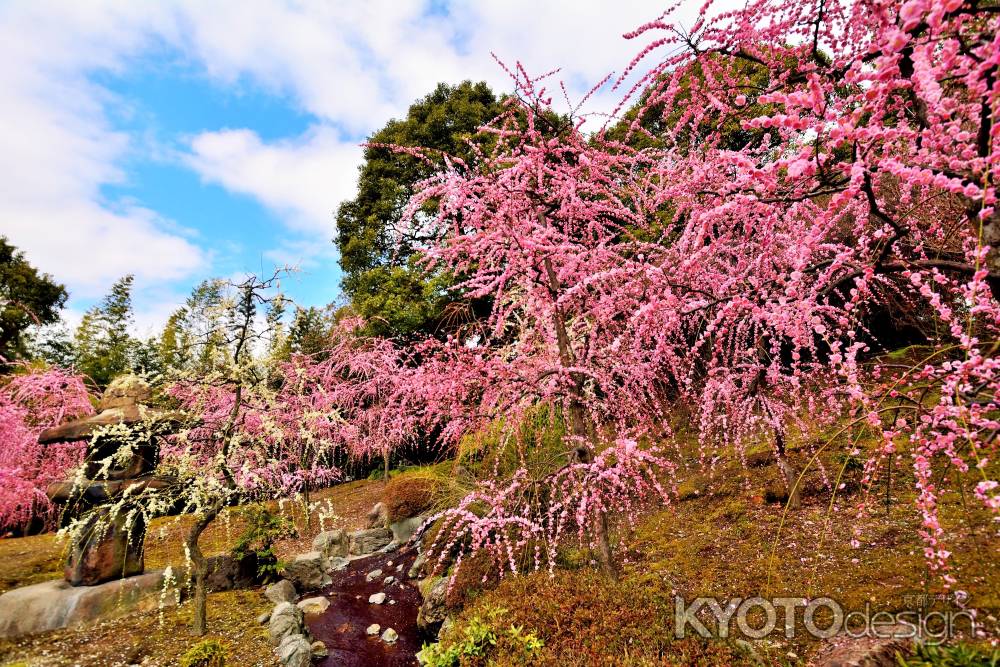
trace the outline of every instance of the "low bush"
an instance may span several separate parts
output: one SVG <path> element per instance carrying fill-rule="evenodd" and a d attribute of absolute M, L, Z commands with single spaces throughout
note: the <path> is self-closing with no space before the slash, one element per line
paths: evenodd
<path fill-rule="evenodd" d="M 218 641 L 210 639 L 202 641 L 194 645 L 180 658 L 179 667 L 225 667 L 226 658 L 228 657 L 228 651 L 226 647 Z"/>
<path fill-rule="evenodd" d="M 900 667 L 1000 667 L 1000 649 L 980 647 L 964 643 L 958 643 L 950 646 L 936 646 L 924 644 L 918 646 L 913 656 L 906 657 L 897 654 L 897 660 Z"/>
<path fill-rule="evenodd" d="M 419 515 L 431 509 L 434 504 L 435 494 L 438 485 L 435 480 L 430 477 L 417 473 L 412 474 L 402 474 L 391 479 L 383 492 L 383 500 L 390 522 L 394 522 Z"/>
<path fill-rule="evenodd" d="M 248 505 L 243 512 L 245 527 L 232 550 L 233 556 L 240 562 L 247 556 L 253 555 L 256 559 L 258 575 L 263 582 L 276 578 L 283 565 L 274 551 L 274 545 L 278 540 L 295 536 L 296 532 L 293 524 L 290 520 L 259 505 Z"/>
<path fill-rule="evenodd" d="M 472 618 L 464 625 L 456 638 L 446 646 L 440 643 L 425 645 L 418 655 L 422 663 L 430 667 L 477 667 L 481 665 L 493 664 L 498 655 L 519 665 L 542 664 L 537 661 L 544 644 L 533 632 L 525 632 L 522 627 L 514 625 L 496 627 L 507 611 L 503 609 L 491 609 L 485 621 L 478 616 Z"/>

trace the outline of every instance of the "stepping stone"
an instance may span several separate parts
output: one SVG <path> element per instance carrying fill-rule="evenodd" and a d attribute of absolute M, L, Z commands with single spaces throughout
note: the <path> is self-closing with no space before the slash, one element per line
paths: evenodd
<path fill-rule="evenodd" d="M 388 644 L 394 644 L 398 639 L 398 635 L 396 631 L 390 627 L 383 632 L 381 636 L 382 641 Z"/>
<path fill-rule="evenodd" d="M 384 592 L 380 592 L 371 595 L 368 600 L 370 604 L 380 605 L 384 603 L 387 597 Z"/>
<path fill-rule="evenodd" d="M 323 614 L 329 607 L 331 605 L 330 600 L 324 597 L 317 596 L 304 599 L 297 603 L 297 607 L 302 610 L 303 613 L 311 615 Z"/>

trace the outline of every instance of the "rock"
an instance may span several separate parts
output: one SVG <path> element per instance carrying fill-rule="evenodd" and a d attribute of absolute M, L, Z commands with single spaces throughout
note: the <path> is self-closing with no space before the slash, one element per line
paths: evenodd
<path fill-rule="evenodd" d="M 442 624 L 440 628 L 437 636 L 439 641 L 447 632 L 449 632 L 454 625 L 454 617 L 449 614 L 445 619 Z"/>
<path fill-rule="evenodd" d="M 281 664 L 287 667 L 309 667 L 312 662 L 312 645 L 304 634 L 292 634 L 284 637 L 275 652 Z"/>
<path fill-rule="evenodd" d="M 369 572 L 366 576 L 366 581 L 369 583 L 382 576 L 383 572 L 381 569 L 376 569 Z"/>
<path fill-rule="evenodd" d="M 380 605 L 384 603 L 387 596 L 383 591 L 370 595 L 368 600 L 370 604 Z"/>
<path fill-rule="evenodd" d="M 386 562 L 386 566 L 388 567 L 392 567 L 394 564 L 394 562 L 390 560 Z"/>
<path fill-rule="evenodd" d="M 394 629 L 390 627 L 385 630 L 381 635 L 381 640 L 388 644 L 394 644 L 398 639 L 398 633 Z"/>
<path fill-rule="evenodd" d="M 335 572 L 343 570 L 349 565 L 350 561 L 349 559 L 341 557 L 333 557 L 328 561 L 327 568 L 328 572 Z"/>
<path fill-rule="evenodd" d="M 286 579 L 282 579 L 277 582 L 268 586 L 264 592 L 266 598 L 275 604 L 282 602 L 293 602 L 297 596 L 297 592 L 293 583 Z"/>
<path fill-rule="evenodd" d="M 312 545 L 314 550 L 321 552 L 326 558 L 341 557 L 348 555 L 348 542 L 347 535 L 344 530 L 336 529 L 319 533 L 314 539 Z"/>
<path fill-rule="evenodd" d="M 214 556 L 208 558 L 208 571 L 206 577 L 206 584 L 208 592 L 217 592 L 251 588 L 259 584 L 259 573 L 258 560 L 255 554 L 248 553 L 238 560 L 230 554 L 225 554 Z"/>
<path fill-rule="evenodd" d="M 286 637 L 303 634 L 303 615 L 301 610 L 290 602 L 282 602 L 275 606 L 271 614 L 268 627 L 270 642 L 275 646 L 279 646 Z"/>
<path fill-rule="evenodd" d="M 311 645 L 311 652 L 313 657 L 319 659 L 325 658 L 329 656 L 329 651 L 326 646 L 322 641 L 316 640 Z"/>
<path fill-rule="evenodd" d="M 840 636 L 832 638 L 826 646 L 818 651 L 809 664 L 814 667 L 892 667 L 898 664 L 895 656 L 897 652 L 904 656 L 912 653 L 913 641 L 909 636 L 912 632 L 912 626 L 897 625 L 878 628 L 879 637 L 864 636 L 855 638 Z"/>
<path fill-rule="evenodd" d="M 313 551 L 297 555 L 293 561 L 285 565 L 282 575 L 295 584 L 297 589 L 304 591 L 316 590 L 332 582 L 326 570 L 326 560 L 320 551 Z"/>
<path fill-rule="evenodd" d="M 374 636 L 380 634 L 381 628 L 380 624 L 372 624 L 367 627 L 366 632 L 369 636 Z"/>
<path fill-rule="evenodd" d="M 389 586 L 396 582 L 396 578 L 393 576 L 387 576 L 383 581 L 383 585 L 385 586 Z"/>
<path fill-rule="evenodd" d="M 418 516 L 391 523 L 389 527 L 393 535 L 393 540 L 401 544 L 406 544 L 422 525 L 428 517 Z"/>
<path fill-rule="evenodd" d="M 304 614 L 311 615 L 321 614 L 327 610 L 331 603 L 327 597 L 317 596 L 304 599 L 300 601 L 296 605 Z"/>
<path fill-rule="evenodd" d="M 352 555 L 363 555 L 373 553 L 386 546 L 392 541 L 392 531 L 386 528 L 377 528 L 373 529 L 363 530 L 353 532 L 349 534 L 349 553 Z"/>
<path fill-rule="evenodd" d="M 369 529 L 380 528 L 385 528 L 388 524 L 388 513 L 384 504 L 378 501 L 367 514 L 367 525 Z"/>
<path fill-rule="evenodd" d="M 131 614 L 158 609 L 162 605 L 175 605 L 177 598 L 176 589 L 169 588 L 164 592 L 164 571 L 154 571 L 140 575 L 112 581 L 95 586 L 74 587 L 64 580 L 51 581 L 14 589 L 0 596 L 0 637 L 13 638 L 63 628 L 76 628 Z"/>
<path fill-rule="evenodd" d="M 408 572 L 408 578 L 413 579 L 420 577 L 424 566 L 427 560 L 426 553 L 421 551 L 418 555 L 411 566 Z"/>
<path fill-rule="evenodd" d="M 265 613 L 258 616 L 257 620 L 258 624 L 263 625 L 268 624 L 271 614 L 269 613 Z"/>
<path fill-rule="evenodd" d="M 85 521 L 82 531 L 75 535 L 70 547 L 63 578 L 74 586 L 92 586 L 105 582 L 141 574 L 144 569 L 143 546 L 146 525 L 141 517 L 130 519 L 125 511 L 112 515 L 109 508 L 102 507 L 94 510 Z"/>
<path fill-rule="evenodd" d="M 423 599 L 423 603 L 418 611 L 417 620 L 418 627 L 425 632 L 432 634 L 443 622 L 447 615 L 445 600 L 447 589 L 447 578 L 438 576 L 433 576 L 422 580 L 419 587 Z"/>

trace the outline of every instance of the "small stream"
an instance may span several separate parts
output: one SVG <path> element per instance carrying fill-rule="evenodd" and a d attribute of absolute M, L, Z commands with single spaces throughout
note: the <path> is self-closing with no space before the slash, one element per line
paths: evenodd
<path fill-rule="evenodd" d="M 314 637 L 324 642 L 330 655 L 316 664 L 325 667 L 365 667 L 374 666 L 407 667 L 417 664 L 415 653 L 420 650 L 423 641 L 416 623 L 417 613 L 422 601 L 415 581 L 409 581 L 406 575 L 416 556 L 415 550 L 411 548 L 387 554 L 377 554 L 352 561 L 345 569 L 331 574 L 334 582 L 320 591 L 306 596 L 324 595 L 330 599 L 332 605 L 321 615 L 306 615 L 306 624 Z M 381 638 L 380 634 L 390 627 L 398 633 L 398 640 L 393 644 L 387 644 Z M 387 593 L 386 601 L 380 605 L 368 603 L 369 596 L 379 592 Z M 372 624 L 381 625 L 379 634 L 372 636 L 366 635 L 366 629 Z M 366 581 L 366 574 L 377 569 L 382 569 L 382 575 L 370 582 Z M 398 580 L 386 587 L 383 583 L 384 578 L 391 575 Z"/>

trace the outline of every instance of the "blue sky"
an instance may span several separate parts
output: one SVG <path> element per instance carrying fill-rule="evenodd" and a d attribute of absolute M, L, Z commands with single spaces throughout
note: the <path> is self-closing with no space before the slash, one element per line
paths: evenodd
<path fill-rule="evenodd" d="M 123 274 L 136 274 L 137 332 L 154 333 L 195 284 L 208 277 L 228 277 L 290 263 L 300 269 L 283 287 L 301 305 L 322 305 L 338 299 L 340 274 L 333 243 L 335 206 L 353 194 L 361 151 L 359 142 L 441 81 L 486 80 L 500 92 L 511 87 L 490 53 L 510 63 L 520 59 L 532 73 L 562 67 L 561 77 L 577 97 L 611 71 L 619 71 L 644 44 L 624 41 L 620 35 L 661 14 L 660 4 L 640 1 L 468 2 L 405 0 L 362 2 L 236 0 L 178 0 L 169 2 L 0 0 L 0 188 L 0 232 L 25 251 L 29 260 L 68 286 L 71 296 L 66 319 L 71 323 Z M 610 110 L 620 94 L 606 88 L 589 109 Z"/>

